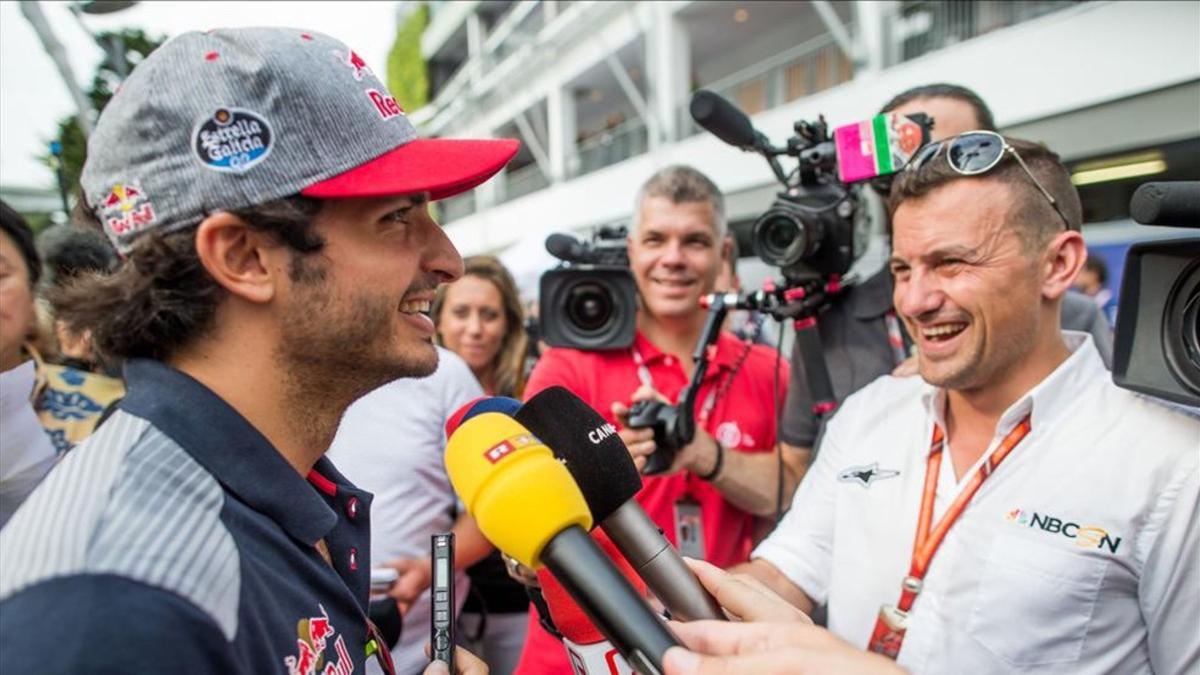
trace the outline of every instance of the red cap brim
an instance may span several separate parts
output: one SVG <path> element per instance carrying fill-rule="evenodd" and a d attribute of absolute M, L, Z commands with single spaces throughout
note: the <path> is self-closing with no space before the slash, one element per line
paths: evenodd
<path fill-rule="evenodd" d="M 520 145 L 516 139 L 471 140 L 457 139 L 416 139 L 352 169 L 302 189 L 300 194 L 310 197 L 328 199 L 360 197 L 380 197 L 428 192 L 432 200 L 447 198 L 474 188 L 492 177 L 518 152 Z"/>

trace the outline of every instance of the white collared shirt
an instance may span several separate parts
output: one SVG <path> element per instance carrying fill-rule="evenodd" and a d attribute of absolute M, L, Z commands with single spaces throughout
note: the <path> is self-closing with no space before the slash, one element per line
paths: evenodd
<path fill-rule="evenodd" d="M 942 461 L 934 512 L 935 524 L 981 462 L 1028 412 L 1032 431 L 986 481 L 942 542 L 912 609 L 899 663 L 918 673 L 1196 673 L 1200 653 L 1200 421 L 1115 386 L 1087 334 L 1063 332 L 1073 355 L 1005 412 L 983 457 L 957 481 L 950 460 Z M 752 555 L 772 563 L 818 604 L 828 604 L 829 629 L 855 645 L 866 648 L 881 605 L 898 601 L 901 581 L 908 571 L 934 421 L 941 422 L 943 393 L 919 379 L 883 377 L 848 399 L 830 423 L 815 463 L 797 490 L 790 513 Z"/>

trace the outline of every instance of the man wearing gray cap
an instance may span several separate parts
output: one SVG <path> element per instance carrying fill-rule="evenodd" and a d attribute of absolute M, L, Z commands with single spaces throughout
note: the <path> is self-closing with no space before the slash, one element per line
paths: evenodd
<path fill-rule="evenodd" d="M 0 533 L 0 664 L 5 672 L 99 672 L 352 673 L 388 653 L 365 614 L 369 581 L 369 494 L 351 485 L 323 455 L 348 404 L 393 378 L 429 375 L 437 365 L 428 310 L 437 285 L 461 275 L 462 259 L 427 210 L 428 202 L 471 189 L 499 171 L 518 149 L 515 140 L 422 140 L 367 64 L 344 44 L 318 33 L 276 27 L 187 33 L 167 42 L 138 66 L 103 113 L 91 138 L 82 180 L 86 202 L 126 261 L 116 273 L 82 280 L 58 295 L 59 311 L 91 329 L 98 350 L 127 360 L 128 397 L 93 436 L 60 464 Z M 487 669 L 460 649 L 456 669 L 467 674 Z"/>

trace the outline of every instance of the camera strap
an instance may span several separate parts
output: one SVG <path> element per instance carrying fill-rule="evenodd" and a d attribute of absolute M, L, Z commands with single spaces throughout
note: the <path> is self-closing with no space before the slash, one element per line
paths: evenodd
<path fill-rule="evenodd" d="M 893 364 L 897 366 L 907 360 L 909 356 L 909 350 L 906 344 L 905 336 L 895 311 L 889 309 L 884 315 L 885 325 L 886 325 L 889 344 L 892 350 L 895 363 Z"/>
<path fill-rule="evenodd" d="M 743 358 L 739 360 L 738 364 L 725 378 L 721 386 L 710 389 L 709 393 L 705 398 L 697 416 L 698 426 L 705 427 L 719 398 L 718 394 L 723 394 L 728 388 L 729 383 L 740 367 Z M 636 367 L 639 381 L 643 385 L 647 386 L 657 391 L 651 372 L 644 359 L 635 346 L 630 348 L 631 357 Z M 674 403 L 678 403 L 677 399 Z"/>

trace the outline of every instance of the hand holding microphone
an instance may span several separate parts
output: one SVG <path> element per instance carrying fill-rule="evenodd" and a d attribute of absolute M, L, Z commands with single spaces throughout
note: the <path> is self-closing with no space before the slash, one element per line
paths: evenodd
<path fill-rule="evenodd" d="M 671 648 L 664 657 L 665 675 L 713 675 L 733 673 L 753 673 L 765 675 L 901 675 L 906 672 L 890 659 L 855 648 L 824 629 L 814 625 L 806 615 L 749 575 L 731 574 L 702 561 L 688 560 L 689 565 L 707 589 L 717 597 L 726 611 L 739 618 L 739 622 L 698 621 L 670 624 L 687 648 Z"/>

